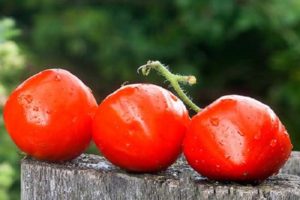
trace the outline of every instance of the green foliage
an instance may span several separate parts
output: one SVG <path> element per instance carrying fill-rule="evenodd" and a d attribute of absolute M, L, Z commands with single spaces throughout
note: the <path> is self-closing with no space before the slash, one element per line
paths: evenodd
<path fill-rule="evenodd" d="M 12 86 L 15 86 L 16 82 L 18 81 L 16 76 L 19 74 L 21 69 L 24 68 L 24 57 L 21 55 L 19 47 L 14 41 L 10 40 L 13 37 L 19 35 L 19 30 L 15 28 L 15 24 L 13 20 L 9 18 L 5 18 L 0 21 L 0 72 L 1 70 L 0 77 L 0 105 L 3 104 L 3 99 L 7 92 L 6 89 L 11 89 Z"/>
<path fill-rule="evenodd" d="M 0 199 L 2 200 L 6 200 L 10 199 L 7 190 L 8 192 L 8 188 L 9 189 L 13 182 L 14 174 L 15 173 L 11 165 L 6 162 L 0 164 Z"/>
<path fill-rule="evenodd" d="M 0 43 L 4 42 L 9 39 L 10 39 L 15 36 L 19 35 L 20 31 L 17 29 L 15 29 L 15 23 L 13 19 L 7 18 L 5 18 L 0 21 Z"/>
<path fill-rule="evenodd" d="M 13 19 L 5 18 L 0 21 L 0 87 L 0 112 L 2 113 L 4 103 L 6 99 L 8 94 L 11 90 L 19 81 L 19 76 L 21 72 L 24 67 L 24 58 L 20 51 L 19 46 L 15 42 L 10 39 L 15 36 L 20 32 L 15 28 Z M 0 121 L 0 187 L 0 200 L 16 199 L 20 198 L 19 197 L 19 169 L 18 165 L 19 165 L 20 156 L 18 156 L 16 147 L 15 146 L 6 132 L 4 126 L 3 119 L 1 116 Z"/>

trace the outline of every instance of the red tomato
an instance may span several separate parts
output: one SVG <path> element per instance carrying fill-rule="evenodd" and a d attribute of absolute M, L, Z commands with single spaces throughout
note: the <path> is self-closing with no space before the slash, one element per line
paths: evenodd
<path fill-rule="evenodd" d="M 191 119 L 191 123 L 184 140 L 184 153 L 189 164 L 199 173 L 211 179 L 218 180 L 243 181 L 260 181 L 265 179 L 278 171 L 288 158 L 291 152 L 292 146 L 289 136 L 285 128 L 275 114 L 269 107 L 258 101 L 252 98 L 235 95 L 221 97 Z"/>
<path fill-rule="evenodd" d="M 190 120 L 185 106 L 177 97 L 167 90 L 155 85 L 147 84 L 133 84 L 122 87 L 107 97 L 99 106 L 95 116 L 93 127 L 93 138 L 98 148 L 106 158 L 114 164 L 129 171 L 144 172 L 155 172 L 166 168 L 174 162 L 181 152 L 182 142 L 188 125 Z"/>
<path fill-rule="evenodd" d="M 97 104 L 90 90 L 76 77 L 66 70 L 58 69 L 50 69 L 41 72 L 28 79 L 13 91 L 4 108 L 4 118 L 6 129 L 17 146 L 23 151 L 29 155 L 42 160 L 57 161 L 63 161 L 72 159 L 79 155 L 86 149 L 90 142 L 91 138 L 91 130 L 92 118 L 97 108 Z"/>

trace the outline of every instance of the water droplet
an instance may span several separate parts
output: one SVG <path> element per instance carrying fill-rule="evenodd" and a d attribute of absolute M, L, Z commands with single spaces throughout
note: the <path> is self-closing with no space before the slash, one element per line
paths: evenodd
<path fill-rule="evenodd" d="M 132 136 L 134 135 L 134 132 L 130 130 L 128 133 L 131 137 Z"/>
<path fill-rule="evenodd" d="M 36 106 L 34 106 L 33 109 L 35 111 L 39 111 L 39 108 Z"/>
<path fill-rule="evenodd" d="M 260 133 L 256 133 L 258 134 L 255 134 L 254 138 L 255 140 L 259 140 L 261 136 L 260 137 Z"/>
<path fill-rule="evenodd" d="M 191 152 L 195 152 L 197 150 L 195 148 L 191 148 L 190 150 Z"/>
<path fill-rule="evenodd" d="M 244 133 L 238 130 L 237 133 L 242 136 L 244 136 Z"/>
<path fill-rule="evenodd" d="M 126 146 L 127 148 L 130 147 L 131 144 L 130 143 L 126 143 Z"/>
<path fill-rule="evenodd" d="M 224 140 L 221 139 L 221 140 L 217 142 L 222 146 L 224 145 Z"/>
<path fill-rule="evenodd" d="M 61 76 L 57 74 L 56 76 L 55 74 L 55 79 L 56 81 L 60 81 L 61 80 Z"/>
<path fill-rule="evenodd" d="M 199 160 L 195 160 L 195 163 L 198 164 L 199 162 Z"/>
<path fill-rule="evenodd" d="M 24 98 L 26 102 L 30 104 L 33 100 L 32 96 L 30 95 L 25 95 Z"/>
<path fill-rule="evenodd" d="M 217 118 L 212 118 L 211 117 L 210 122 L 213 126 L 218 126 L 219 124 L 219 119 Z"/>
<path fill-rule="evenodd" d="M 48 114 L 51 114 L 53 112 L 50 110 L 46 110 L 47 115 Z"/>
<path fill-rule="evenodd" d="M 76 123 L 77 119 L 77 117 L 73 117 L 72 119 L 72 123 Z"/>
<path fill-rule="evenodd" d="M 175 102 L 179 100 L 178 99 L 175 95 L 171 94 L 171 97 Z"/>
<path fill-rule="evenodd" d="M 220 169 L 220 165 L 217 164 L 216 167 L 216 171 L 218 171 L 219 173 Z"/>
<path fill-rule="evenodd" d="M 244 176 L 248 176 L 248 172 L 244 172 L 243 175 Z"/>
<path fill-rule="evenodd" d="M 271 148 L 272 147 L 275 147 L 277 143 L 277 140 L 276 139 L 272 139 L 270 143 Z"/>
<path fill-rule="evenodd" d="M 70 88 L 69 94 L 72 95 L 74 95 L 74 89 L 72 88 Z"/>

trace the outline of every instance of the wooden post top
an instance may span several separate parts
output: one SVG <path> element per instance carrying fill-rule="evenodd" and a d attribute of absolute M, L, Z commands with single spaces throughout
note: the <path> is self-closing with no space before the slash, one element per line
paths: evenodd
<path fill-rule="evenodd" d="M 293 152 L 290 158 L 278 175 L 271 177 L 259 185 L 254 185 L 248 184 L 244 185 L 230 182 L 224 183 L 208 180 L 198 174 L 190 168 L 182 157 L 174 164 L 165 171 L 154 174 L 146 174 L 128 173 L 116 167 L 111 164 L 101 156 L 84 154 L 70 162 L 62 163 L 51 163 L 39 161 L 29 157 L 25 157 L 21 163 L 21 200 L 38 200 L 42 199 L 47 200 L 65 199 L 75 200 L 79 199 L 88 200 L 94 200 L 99 199 L 110 200 L 127 199 L 131 200 L 138 199 L 144 200 L 151 199 L 164 199 L 168 200 L 185 199 L 224 199 L 228 200 L 241 199 L 283 199 L 300 199 L 300 152 Z"/>

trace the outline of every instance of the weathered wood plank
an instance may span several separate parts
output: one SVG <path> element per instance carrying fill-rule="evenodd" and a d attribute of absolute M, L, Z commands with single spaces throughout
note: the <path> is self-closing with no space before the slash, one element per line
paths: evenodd
<path fill-rule="evenodd" d="M 74 200 L 80 199 L 85 200 L 94 200 L 98 199 L 111 200 L 126 199 L 130 200 L 137 199 L 153 199 L 157 200 L 162 199 L 170 200 L 177 199 L 223 199 L 227 200 L 242 199 L 248 200 L 259 199 L 272 199 L 281 200 L 292 199 L 296 200 L 300 199 L 300 176 L 300 168 L 299 166 L 300 152 L 293 152 L 291 157 L 279 175 L 270 178 L 261 184 L 256 186 L 250 185 L 242 185 L 234 183 L 221 183 L 207 180 L 196 173 L 187 165 L 184 159 L 180 159 L 166 171 L 158 174 L 130 174 L 123 171 L 107 162 L 103 157 L 94 155 L 82 155 L 71 162 L 60 164 L 56 164 L 38 161 L 28 157 L 22 160 L 21 169 L 21 200 L 54 200 L 58 199 L 67 200 L 69 199 Z"/>

